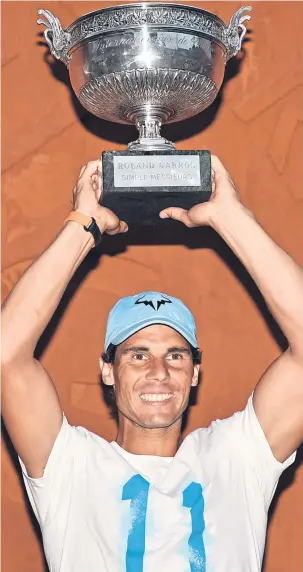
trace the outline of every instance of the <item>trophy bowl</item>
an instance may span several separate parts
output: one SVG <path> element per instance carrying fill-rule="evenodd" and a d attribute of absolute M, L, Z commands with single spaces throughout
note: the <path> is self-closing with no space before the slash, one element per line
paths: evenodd
<path fill-rule="evenodd" d="M 228 26 L 217 16 L 205 10 L 190 6 L 157 2 L 121 5 L 94 11 L 82 16 L 63 30 L 58 19 L 46 9 L 37 12 L 46 18 L 37 21 L 46 26 L 44 36 L 54 57 L 61 60 L 68 68 L 72 87 L 83 107 L 96 116 L 114 122 L 137 125 L 139 138 L 129 144 L 127 153 L 177 153 L 174 144 L 160 135 L 161 124 L 184 120 L 201 112 L 214 101 L 223 81 L 226 62 L 240 50 L 246 29 L 243 22 L 251 17 L 242 13 L 251 10 L 250 6 L 241 7 L 232 17 Z M 203 165 L 192 167 L 200 176 L 193 179 L 197 184 L 192 186 L 202 186 L 201 177 L 209 171 L 204 183 L 209 187 L 202 201 L 210 197 L 210 161 L 209 152 L 205 152 Z M 115 167 L 112 163 L 112 176 L 106 177 L 107 184 L 115 186 Z M 145 178 L 145 186 L 131 184 L 132 188 L 145 190 L 148 185 Z M 183 182 L 190 181 L 188 172 Z M 104 162 L 104 175 L 107 166 Z M 170 174 L 173 167 L 168 167 Z"/>

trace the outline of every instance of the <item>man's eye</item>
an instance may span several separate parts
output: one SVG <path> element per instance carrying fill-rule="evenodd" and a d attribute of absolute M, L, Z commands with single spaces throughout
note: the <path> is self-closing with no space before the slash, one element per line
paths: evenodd
<path fill-rule="evenodd" d="M 172 360 L 178 360 L 183 359 L 183 355 L 180 353 L 172 353 L 167 356 L 167 359 Z"/>
<path fill-rule="evenodd" d="M 133 359 L 138 361 L 142 361 L 147 358 L 146 357 L 143 353 L 136 353 L 132 355 Z"/>

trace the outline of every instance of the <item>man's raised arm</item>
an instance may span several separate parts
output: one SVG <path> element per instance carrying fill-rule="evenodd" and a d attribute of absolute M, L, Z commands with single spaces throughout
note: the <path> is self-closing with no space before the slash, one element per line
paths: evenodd
<path fill-rule="evenodd" d="M 40 363 L 34 359 L 34 350 L 40 337 L 56 309 L 65 290 L 74 273 L 94 244 L 93 235 L 77 222 L 69 221 L 54 241 L 40 257 L 32 264 L 18 282 L 3 305 L 2 318 L 2 414 L 10 437 L 17 452 L 23 461 L 30 476 L 37 478 L 41 476 L 62 423 L 62 412 L 56 390 L 49 376 Z M 93 161 L 83 167 L 73 193 L 74 210 L 88 217 L 94 218 L 101 233 L 114 234 L 128 230 L 126 224 L 122 222 L 112 212 L 97 204 L 101 191 L 99 161 Z"/>
<path fill-rule="evenodd" d="M 254 409 L 276 459 L 281 462 L 285 461 L 297 448 L 303 440 L 303 272 L 299 265 L 271 239 L 258 223 L 252 213 L 242 204 L 229 174 L 217 157 L 212 157 L 213 177 L 213 192 L 210 202 L 195 206 L 190 211 L 174 208 L 165 209 L 160 215 L 163 219 L 168 217 L 179 220 L 189 227 L 211 225 L 227 243 L 242 262 L 259 288 L 269 308 L 288 340 L 289 348 L 265 371 L 254 392 Z"/>

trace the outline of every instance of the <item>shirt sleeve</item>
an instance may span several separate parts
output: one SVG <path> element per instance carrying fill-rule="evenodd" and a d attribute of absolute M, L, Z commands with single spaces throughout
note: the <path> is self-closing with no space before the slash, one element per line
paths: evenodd
<path fill-rule="evenodd" d="M 254 473 L 263 496 L 266 510 L 268 509 L 277 486 L 279 478 L 284 470 L 295 461 L 296 451 L 291 455 L 282 463 L 277 460 L 274 455 L 256 415 L 253 404 L 253 393 L 249 398 L 246 406 L 244 410 L 236 413 L 231 417 L 223 421 L 222 429 L 226 431 L 226 435 L 229 449 L 239 462 L 244 463 L 247 470 Z"/>
<path fill-rule="evenodd" d="M 59 501 L 63 491 L 68 489 L 69 483 L 72 477 L 75 442 L 75 428 L 69 425 L 65 415 L 63 415 L 62 425 L 55 441 L 44 470 L 43 476 L 39 478 L 33 478 L 28 475 L 26 468 L 20 457 L 18 457 L 21 466 L 23 479 L 28 497 L 35 515 L 41 528 L 44 527 L 49 516 L 50 498 L 53 497 Z"/>

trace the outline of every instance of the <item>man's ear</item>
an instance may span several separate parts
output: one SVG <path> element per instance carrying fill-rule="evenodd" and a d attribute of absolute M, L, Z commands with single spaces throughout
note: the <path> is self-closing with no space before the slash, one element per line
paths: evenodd
<path fill-rule="evenodd" d="M 105 363 L 101 357 L 100 356 L 99 361 L 101 374 L 103 383 L 109 386 L 113 386 L 114 384 L 113 368 L 113 364 L 111 363 Z"/>
<path fill-rule="evenodd" d="M 200 367 L 201 366 L 197 364 L 195 365 L 194 366 L 194 370 L 192 380 L 191 386 L 194 387 L 198 385 L 199 377 Z"/>

